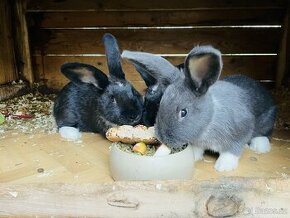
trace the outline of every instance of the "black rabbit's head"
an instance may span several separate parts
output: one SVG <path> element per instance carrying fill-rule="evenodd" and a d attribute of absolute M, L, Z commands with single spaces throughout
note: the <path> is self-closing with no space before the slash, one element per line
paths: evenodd
<path fill-rule="evenodd" d="M 159 105 L 164 92 L 168 85 L 174 81 L 182 74 L 180 73 L 183 69 L 183 65 L 178 66 L 176 67 L 172 65 L 165 59 L 161 57 L 148 53 L 142 52 L 138 52 L 124 51 L 121 57 L 128 59 L 135 67 L 137 71 L 138 71 L 148 87 L 145 94 L 144 100 L 143 123 L 147 126 L 153 126 L 155 122 L 156 116 L 159 109 Z M 168 72 L 168 74 L 159 74 L 160 71 Z"/>
<path fill-rule="evenodd" d="M 103 41 L 105 48 L 110 77 L 110 85 L 106 89 L 102 97 L 102 105 L 112 117 L 115 117 L 114 122 L 120 125 L 125 124 L 134 125 L 140 123 L 142 116 L 143 104 L 141 95 L 138 92 L 125 78 L 125 75 L 122 69 L 121 62 L 121 56 L 118 44 L 116 38 L 112 34 L 106 33 L 103 37 Z"/>
<path fill-rule="evenodd" d="M 96 107 L 95 111 L 98 113 L 98 117 L 103 120 L 102 122 L 111 122 L 112 124 L 123 125 L 125 124 L 130 125 L 135 125 L 141 123 L 143 108 L 143 103 L 141 95 L 136 90 L 125 78 L 125 75 L 122 69 L 120 59 L 120 53 L 116 39 L 110 34 L 104 34 L 103 40 L 105 47 L 107 60 L 109 71 L 109 78 L 103 72 L 91 65 L 80 63 L 67 63 L 62 65 L 61 72 L 83 91 L 79 93 L 86 93 L 88 95 L 96 95 L 88 97 L 92 99 L 91 107 Z M 84 94 L 80 94 L 79 98 L 87 98 L 87 96 L 80 96 Z M 92 108 L 88 108 L 87 111 L 91 111 Z"/>

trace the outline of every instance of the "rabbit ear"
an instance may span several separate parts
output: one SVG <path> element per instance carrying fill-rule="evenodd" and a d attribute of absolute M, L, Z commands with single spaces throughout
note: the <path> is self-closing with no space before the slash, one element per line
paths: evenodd
<path fill-rule="evenodd" d="M 104 43 L 107 60 L 107 63 L 109 70 L 110 75 L 114 78 L 119 79 L 125 79 L 125 75 L 122 69 L 121 62 L 121 58 L 118 44 L 116 39 L 112 34 L 108 33 L 105 33 L 103 37 L 103 43 Z"/>
<path fill-rule="evenodd" d="M 133 52 L 125 50 L 122 54 L 122 58 L 126 58 L 127 59 L 132 63 L 133 63 L 136 68 L 140 73 L 143 78 L 142 73 L 145 75 L 146 74 L 150 75 L 150 77 L 155 79 L 157 82 L 165 84 L 169 84 L 173 82 L 180 74 L 178 71 L 178 69 L 165 59 L 159 56 L 157 56 L 153 54 L 142 52 Z"/>
<path fill-rule="evenodd" d="M 61 71 L 67 78 L 73 82 L 78 84 L 83 83 L 93 84 L 95 86 L 100 89 L 102 89 L 106 88 L 109 83 L 107 76 L 101 71 L 93 66 L 86 64 L 74 62 L 75 63 L 67 63 L 62 65 L 61 67 Z"/>
<path fill-rule="evenodd" d="M 157 82 L 157 81 L 154 77 L 153 78 L 150 74 L 146 69 L 137 64 L 133 63 L 134 66 L 141 76 L 145 83 L 147 87 L 155 85 Z"/>
<path fill-rule="evenodd" d="M 191 88 L 196 92 L 203 94 L 208 90 L 209 86 L 213 84 L 219 77 L 222 69 L 222 62 L 221 55 L 220 51 L 216 49 L 211 46 L 200 46 L 192 49 L 185 61 L 185 74 L 187 78 L 190 83 Z"/>

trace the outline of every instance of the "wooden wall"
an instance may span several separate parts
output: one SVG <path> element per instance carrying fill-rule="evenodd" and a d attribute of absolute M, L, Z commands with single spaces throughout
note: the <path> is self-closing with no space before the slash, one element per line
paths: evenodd
<path fill-rule="evenodd" d="M 212 44 L 223 52 L 224 65 L 223 76 L 235 73 L 241 73 L 265 82 L 274 82 L 276 78 L 276 71 L 278 58 L 283 30 L 283 23 L 286 11 L 286 0 L 259 0 L 255 1 L 249 0 L 197 0 L 193 1 L 183 0 L 150 0 L 142 1 L 128 0 L 124 1 L 116 0 L 64 0 L 60 1 L 50 0 L 43 1 L 39 0 L 29 0 L 27 7 L 27 17 L 34 76 L 36 81 L 43 80 L 51 88 L 59 89 L 68 81 L 59 73 L 59 68 L 62 63 L 72 61 L 78 61 L 93 64 L 107 73 L 107 68 L 104 55 L 104 50 L 101 40 L 103 34 L 109 32 L 116 36 L 122 49 L 145 51 L 163 55 L 176 65 L 184 60 L 184 56 L 194 45 L 203 44 Z M 127 78 L 140 88 L 144 89 L 144 83 L 131 65 L 124 61 L 124 68 Z"/>
<path fill-rule="evenodd" d="M 16 66 L 15 59 L 14 49 L 13 44 L 12 21 L 11 18 L 12 10 L 11 5 L 10 5 L 8 0 L 1 0 L 0 3 L 0 85 L 10 82 L 17 79 L 18 78 L 15 66 Z"/>
<path fill-rule="evenodd" d="M 12 81 L 16 81 L 20 79 L 24 80 L 31 84 L 34 82 L 32 69 L 31 64 L 30 50 L 29 39 L 26 20 L 26 0 L 1 0 L 0 3 L 0 85 L 6 84 L 10 84 Z M 2 96 L 2 91 L 3 85 L 0 88 L 0 100 Z M 6 93 L 9 95 L 10 93 Z"/>

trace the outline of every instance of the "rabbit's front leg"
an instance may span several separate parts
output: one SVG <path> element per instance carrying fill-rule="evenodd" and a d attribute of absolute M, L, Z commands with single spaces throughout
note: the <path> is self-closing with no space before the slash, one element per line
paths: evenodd
<path fill-rule="evenodd" d="M 193 150 L 194 160 L 197 161 L 201 160 L 203 159 L 204 149 L 200 147 L 196 146 L 193 145 L 192 148 L 193 146 Z"/>
<path fill-rule="evenodd" d="M 216 170 L 221 172 L 224 171 L 230 171 L 236 169 L 238 166 L 239 160 L 239 156 L 236 155 L 230 152 L 221 152 L 218 159 L 217 160 L 214 167 Z"/>
<path fill-rule="evenodd" d="M 109 121 L 104 117 L 102 116 L 98 116 L 96 126 L 95 128 L 96 132 L 100 133 L 101 135 L 105 136 L 108 129 L 113 127 L 117 125 Z"/>
<path fill-rule="evenodd" d="M 81 138 L 81 134 L 79 130 L 80 129 L 78 129 L 74 127 L 68 126 L 64 126 L 59 128 L 59 132 L 62 138 L 66 139 L 70 141 L 76 141 L 80 139 Z"/>

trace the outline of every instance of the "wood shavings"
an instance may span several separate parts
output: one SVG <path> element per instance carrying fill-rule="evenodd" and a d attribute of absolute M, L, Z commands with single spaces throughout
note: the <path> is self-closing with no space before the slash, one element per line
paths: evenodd
<path fill-rule="evenodd" d="M 33 118 L 29 119 L 15 119 L 10 116 L 6 118 L 5 122 L 0 126 L 0 134 L 10 130 L 16 130 L 27 134 L 40 132 L 47 133 L 55 133 L 57 130 L 54 118 L 52 114 L 53 102 L 55 95 L 52 94 L 48 95 L 44 95 L 37 92 L 36 93 L 32 93 L 17 97 L 1 102 L 0 113 L 17 114 L 26 114 L 33 115 Z"/>

